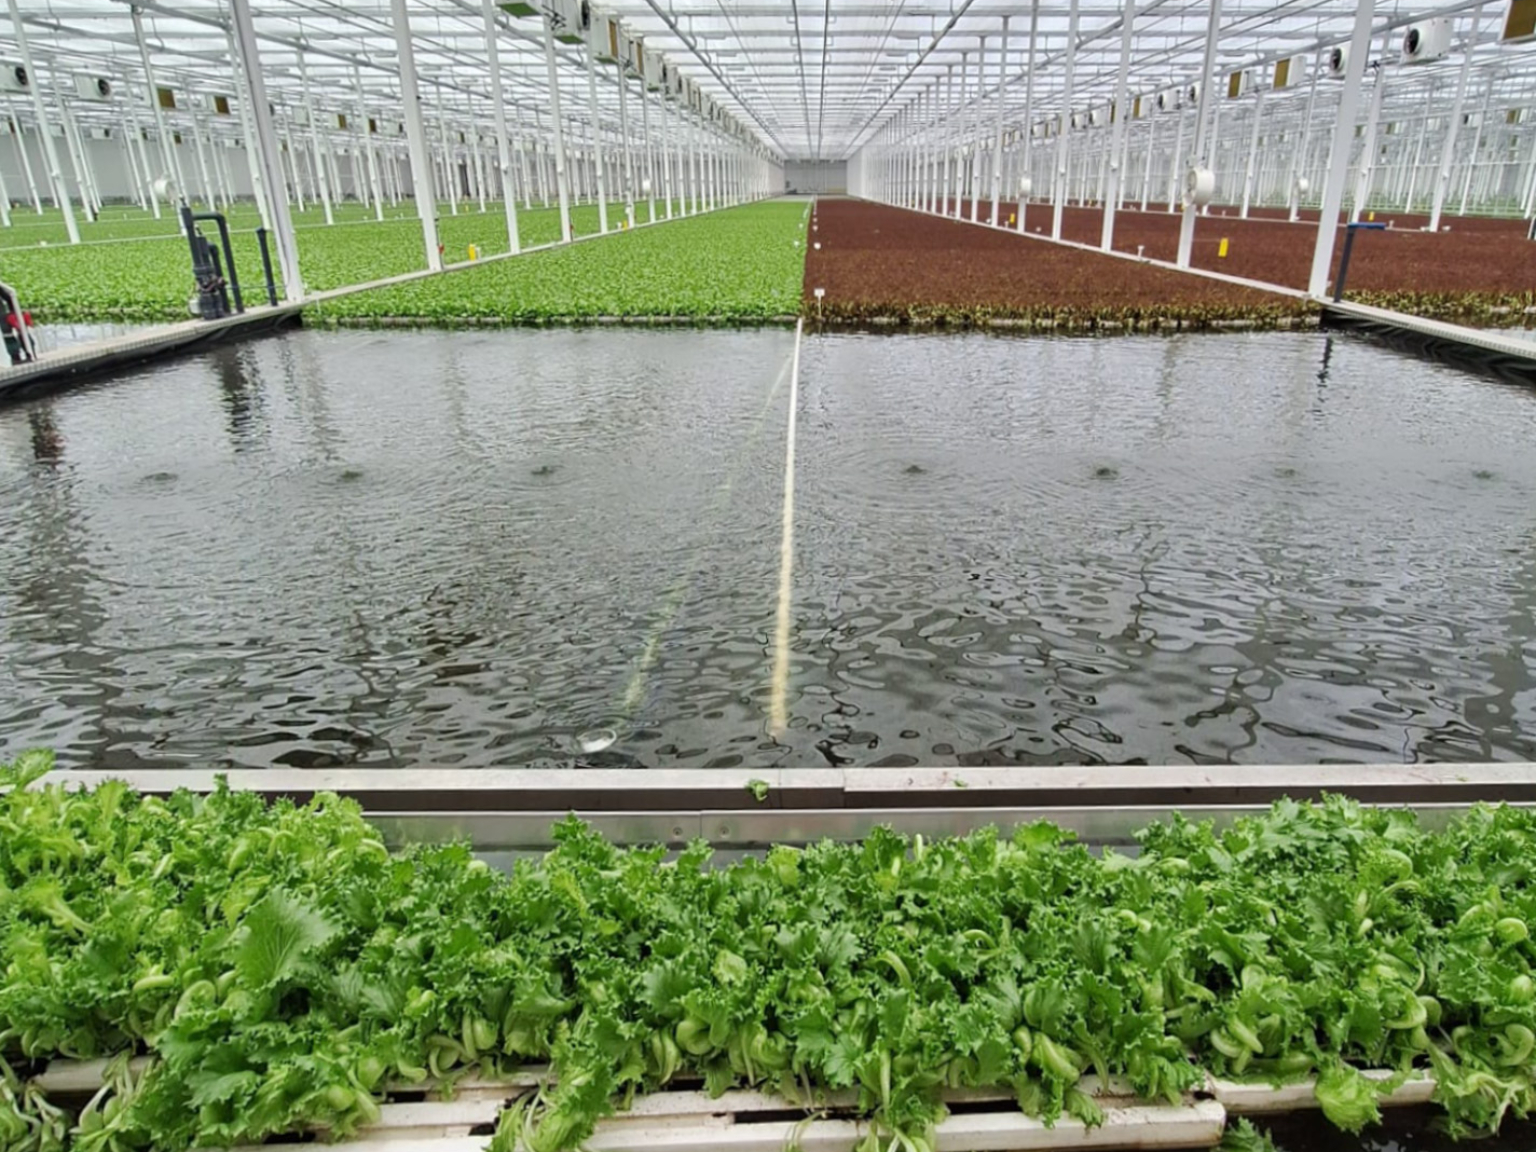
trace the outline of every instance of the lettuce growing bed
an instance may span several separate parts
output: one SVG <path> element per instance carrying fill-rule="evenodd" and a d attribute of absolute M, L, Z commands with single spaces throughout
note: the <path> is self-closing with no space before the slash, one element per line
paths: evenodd
<path fill-rule="evenodd" d="M 313 1129 L 342 1138 L 380 1124 L 383 1094 L 469 1076 L 490 1082 L 491 1107 L 462 1140 L 494 1121 L 496 1149 L 601 1147 L 640 1096 L 694 1083 L 711 1098 L 751 1088 L 801 1113 L 818 1098 L 848 1118 L 807 1147 L 1031 1147 L 977 1136 L 973 1104 L 1011 1100 L 995 1124 L 1038 1133 L 1058 1124 L 1102 1143 L 1123 1109 L 1162 1108 L 1202 1128 L 1227 1111 L 1262 1110 L 1273 1086 L 1305 1082 L 1279 1104 L 1318 1103 L 1330 1122 L 1354 1132 L 1376 1121 L 1383 1098 L 1433 1100 L 1452 1134 L 1488 1133 L 1536 1104 L 1536 951 L 1529 937 L 1536 814 L 1517 808 L 1476 808 L 1441 832 L 1423 831 L 1408 812 L 1284 802 L 1223 832 L 1177 820 L 1145 829 L 1137 855 L 1093 854 L 1049 823 L 929 842 L 879 830 L 861 843 L 784 848 L 725 864 L 701 844 L 670 860 L 661 850 L 618 848 L 571 820 L 551 855 L 497 872 L 461 845 L 423 845 L 392 855 L 352 803 L 323 795 L 301 808 L 228 791 L 145 799 L 121 783 L 75 792 L 34 784 L 51 761 L 37 754 L 7 770 L 0 805 L 1 1130 L 14 1148 L 174 1149 L 246 1143 Z M 107 1057 L 99 1089 L 77 1113 L 62 1109 L 67 1092 L 33 1076 L 52 1061 Z"/>
<path fill-rule="evenodd" d="M 7 277 L 40 324 L 98 320 L 166 321 L 187 319 L 187 299 L 193 288 L 187 246 L 170 217 L 160 220 L 115 217 L 84 229 L 85 244 L 71 246 L 56 236 L 41 246 L 31 237 L 35 233 L 53 234 L 47 227 L 31 226 L 21 233 L 30 243 L 2 249 Z M 326 226 L 314 210 L 295 219 L 302 277 L 309 292 L 333 289 L 424 269 L 425 259 L 420 225 L 413 214 L 392 214 L 381 223 L 350 205 L 336 211 L 337 224 Z M 485 213 L 466 210 L 452 216 L 440 205 L 438 225 L 446 262 L 465 261 L 471 244 L 485 257 L 508 251 L 505 218 L 498 203 Z M 261 222 L 247 206 L 237 206 L 230 219 L 232 246 L 247 303 L 263 300 L 262 271 L 255 231 Z M 519 212 L 519 239 L 524 248 L 560 240 L 559 210 L 543 207 Z M 599 231 L 599 210 L 594 203 L 572 207 L 573 234 L 584 237 Z M 623 220 L 623 205 L 610 205 L 610 226 Z M 645 220 L 645 205 L 639 205 L 637 219 Z M 216 239 L 212 225 L 204 225 L 205 233 Z"/>
<path fill-rule="evenodd" d="M 567 246 L 448 274 L 346 296 L 306 309 L 306 316 L 323 322 L 365 324 L 401 320 L 443 327 L 488 322 L 500 324 L 607 319 L 683 319 L 695 322 L 791 320 L 799 311 L 808 203 L 770 200 L 609 237 L 599 242 Z"/>

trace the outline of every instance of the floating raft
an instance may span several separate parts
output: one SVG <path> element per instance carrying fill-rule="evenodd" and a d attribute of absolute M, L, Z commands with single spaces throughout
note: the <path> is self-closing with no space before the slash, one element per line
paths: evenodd
<path fill-rule="evenodd" d="M 1303 1111 L 1318 1107 L 1312 1080 L 1282 1086 L 1214 1080 L 1177 1103 L 1136 1099 L 1125 1082 L 1086 1076 L 1077 1086 L 1103 1109 L 1104 1124 L 1090 1128 L 1075 1118 L 1063 1117 L 1050 1127 L 1020 1112 L 1009 1093 L 959 1090 L 944 1094 L 952 1114 L 935 1128 L 935 1152 L 1032 1152 L 1036 1150 L 1180 1149 L 1210 1148 L 1218 1144 L 1229 1118 Z M 687 1085 L 638 1097 L 630 1108 L 602 1121 L 584 1147 L 591 1152 L 779 1152 L 792 1147 L 805 1152 L 849 1152 L 870 1131 L 868 1122 L 855 1115 L 855 1092 L 822 1093 L 810 1105 L 750 1090 L 733 1090 L 714 1098 Z M 532 1067 L 504 1079 L 488 1080 L 467 1077 L 450 1085 L 430 1082 L 386 1091 L 378 1121 L 337 1146 L 347 1152 L 483 1152 L 503 1110 L 548 1081 L 548 1069 Z M 52 1098 L 87 1098 L 100 1088 L 107 1061 L 53 1061 L 32 1082 Z M 1426 1076 L 1412 1078 L 1378 1100 L 1383 1107 L 1422 1105 L 1431 1101 L 1435 1081 Z M 1385 1081 L 1393 1073 L 1367 1070 L 1365 1077 Z M 132 1064 L 140 1072 L 149 1065 L 143 1057 Z"/>

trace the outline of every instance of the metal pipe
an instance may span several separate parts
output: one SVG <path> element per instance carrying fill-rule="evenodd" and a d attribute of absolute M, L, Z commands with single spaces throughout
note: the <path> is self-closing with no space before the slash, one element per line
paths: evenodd
<path fill-rule="evenodd" d="M 407 0 L 391 0 L 401 84 L 401 100 L 405 121 L 410 159 L 413 196 L 421 226 L 427 269 L 439 272 L 443 265 L 437 229 L 436 206 L 433 196 L 431 167 L 423 121 L 409 20 Z"/>
<path fill-rule="evenodd" d="M 628 79 L 625 73 L 625 62 L 621 59 L 616 64 L 619 95 L 621 134 L 623 149 L 623 171 L 624 201 L 627 227 L 632 229 L 635 225 L 635 209 L 633 185 L 633 165 L 630 140 L 627 100 Z"/>
<path fill-rule="evenodd" d="M 64 138 L 77 193 L 79 197 L 83 214 L 88 222 L 95 221 L 95 216 L 89 180 L 82 150 L 83 146 L 68 111 L 65 106 L 59 89 L 55 86 L 55 105 Z"/>
<path fill-rule="evenodd" d="M 1354 30 L 1338 114 L 1335 119 L 1328 173 L 1324 184 L 1319 221 L 1308 290 L 1311 295 L 1320 298 L 1326 289 L 1339 220 L 1364 71 L 1371 40 L 1371 21 L 1376 0 L 1358 0 Z"/>
<path fill-rule="evenodd" d="M 1125 10 L 1122 20 L 1121 50 L 1117 74 L 1112 116 L 1108 183 L 1104 199 L 1100 246 L 1105 251 L 1112 250 L 1116 213 L 1119 206 L 1123 162 L 1120 152 L 1130 111 L 1127 106 L 1129 69 L 1135 11 L 1135 0 L 1125 0 Z"/>
<path fill-rule="evenodd" d="M 564 133 L 561 123 L 560 95 L 551 23 L 547 12 L 542 15 L 554 152 L 554 166 L 560 209 L 561 235 L 564 242 L 569 243 L 573 239 L 570 212 L 570 198 L 566 165 Z M 403 5 L 404 0 L 392 0 L 393 3 Z"/>
<path fill-rule="evenodd" d="M 503 204 L 510 252 L 515 254 L 521 251 L 520 234 L 515 190 L 511 185 L 512 173 L 497 36 L 496 12 L 492 0 L 480 0 L 488 67 L 490 77 L 493 123 L 497 146 L 497 160 L 503 183 Z"/>
<path fill-rule="evenodd" d="M 590 47 L 585 52 L 589 113 L 594 152 L 595 184 L 599 215 L 599 231 L 604 234 L 609 230 L 607 189 L 606 185 L 605 166 L 602 161 L 601 128 L 597 104 L 594 54 Z"/>
<path fill-rule="evenodd" d="M 47 126 L 46 108 L 40 81 L 33 60 L 29 43 L 16 0 L 7 0 L 14 28 L 18 51 L 29 80 L 45 164 L 57 206 L 62 210 L 70 243 L 80 244 L 80 233 L 59 162 L 57 152 Z"/>
<path fill-rule="evenodd" d="M 650 99 L 643 73 L 640 79 L 640 98 L 642 118 L 642 133 L 645 157 L 644 172 L 645 187 L 648 209 L 648 221 L 654 223 L 656 219 L 655 193 L 656 189 L 655 157 L 649 122 L 649 107 Z"/>
<path fill-rule="evenodd" d="M 300 51 L 297 55 L 298 68 L 301 84 L 301 95 L 308 122 L 310 150 L 314 172 L 326 225 L 334 224 L 330 176 L 322 157 L 318 117 L 312 101 L 304 52 Z"/>
<path fill-rule="evenodd" d="M 203 143 L 196 116 L 190 117 L 191 123 L 195 157 L 198 165 L 200 177 L 203 188 L 204 201 L 210 209 L 215 208 L 212 184 L 207 161 L 204 151 Z"/>
<path fill-rule="evenodd" d="M 268 217 L 277 240 L 279 266 L 283 277 L 285 298 L 292 303 L 303 300 L 304 292 L 293 226 L 286 199 L 277 195 L 282 185 L 277 137 L 266 89 L 248 0 L 230 0 L 234 35 L 243 83 L 242 100 L 248 101 L 256 131 L 247 141 L 248 148 L 254 143 L 261 180 L 260 194 L 264 192 L 268 201 Z"/>
<path fill-rule="evenodd" d="M 263 271 L 264 281 L 269 305 L 275 307 L 277 303 L 277 295 L 268 240 L 268 230 L 264 227 L 256 229 L 256 234 Z"/>
<path fill-rule="evenodd" d="M 372 124 L 367 114 L 359 68 L 354 65 L 354 83 L 357 93 L 357 113 L 367 166 L 368 178 L 373 201 L 375 220 L 380 221 L 384 220 L 383 201 L 379 166 L 373 139 Z M 497 73 L 492 59 L 493 74 Z"/>
<path fill-rule="evenodd" d="M 1450 186 L 1451 171 L 1461 120 L 1468 79 L 1481 21 L 1482 5 L 1480 2 L 1473 10 L 1471 25 L 1465 45 L 1447 130 L 1442 142 L 1441 158 L 1432 201 L 1428 230 L 1438 232 L 1445 198 Z"/>
<path fill-rule="evenodd" d="M 266 178 L 263 167 L 258 158 L 257 132 L 247 99 L 237 98 L 235 102 L 239 119 L 252 188 L 262 226 L 269 231 L 273 229 Z M 243 67 L 241 55 L 237 49 L 233 24 L 225 28 L 230 59 L 237 83 L 244 86 Z"/>
<path fill-rule="evenodd" d="M 42 214 L 43 210 L 41 197 L 25 142 L 22 126 L 15 114 L 13 106 L 7 100 L 7 114 L 20 158 L 24 176 L 36 213 Z M 155 216 L 158 218 L 158 208 Z"/>
<path fill-rule="evenodd" d="M 1263 116 L 1264 94 L 1262 89 L 1256 93 L 1253 111 L 1253 123 L 1243 184 L 1243 190 L 1239 218 L 1248 219 L 1250 204 L 1253 197 L 1255 179 L 1257 174 L 1258 150 Z"/>
<path fill-rule="evenodd" d="M 1195 113 L 1195 135 L 1191 154 L 1193 167 L 1204 166 L 1206 159 L 1207 111 L 1213 103 L 1212 90 L 1215 56 L 1220 29 L 1221 0 L 1211 0 L 1211 5 L 1201 72 L 1200 87 Z M 1196 217 L 1198 209 L 1191 198 L 1187 198 L 1183 209 L 1176 263 L 1182 267 L 1188 267 L 1191 259 Z"/>
<path fill-rule="evenodd" d="M 1070 0 L 1068 42 L 1060 129 L 1055 156 L 1055 186 L 1053 190 L 1052 238 L 1059 240 L 1061 236 L 1070 160 L 1069 142 L 1071 129 L 1071 105 L 1080 14 L 1079 0 Z"/>
<path fill-rule="evenodd" d="M 1362 147 L 1350 214 L 1350 222 L 1358 222 L 1370 194 L 1376 158 L 1376 136 L 1386 84 L 1385 67 L 1379 62 L 1371 62 L 1374 73 L 1373 88 L 1362 143 Z"/>
<path fill-rule="evenodd" d="M 132 6 L 130 10 L 133 29 L 145 75 L 147 96 L 152 112 L 159 145 L 165 169 L 162 175 L 175 181 L 178 193 L 185 191 L 185 183 L 171 133 L 167 126 L 143 29 L 142 12 L 138 6 Z"/>

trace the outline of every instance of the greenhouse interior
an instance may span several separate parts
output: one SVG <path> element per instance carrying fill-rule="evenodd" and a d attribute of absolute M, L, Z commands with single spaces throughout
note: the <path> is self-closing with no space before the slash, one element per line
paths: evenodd
<path fill-rule="evenodd" d="M 0 18 L 0 1004 L 0 1152 L 196 1152 L 325 1144 L 352 1152 L 962 1152 L 1218 1148 L 1228 1152 L 1523 1152 L 1536 1147 L 1536 133 L 1536 0 L 10 0 Z"/>

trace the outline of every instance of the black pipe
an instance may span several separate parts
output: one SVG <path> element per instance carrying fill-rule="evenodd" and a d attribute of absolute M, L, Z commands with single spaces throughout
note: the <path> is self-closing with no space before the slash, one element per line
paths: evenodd
<path fill-rule="evenodd" d="M 1335 283 L 1334 302 L 1340 302 L 1342 299 L 1356 233 L 1359 230 L 1385 230 L 1385 225 L 1381 223 L 1371 223 L 1353 222 L 1346 225 L 1346 238 Z"/>
<path fill-rule="evenodd" d="M 179 207 L 178 212 L 184 232 L 188 242 L 194 267 L 194 273 L 200 261 L 200 255 L 197 243 L 197 235 L 190 206 L 183 202 Z"/>
<path fill-rule="evenodd" d="M 269 246 L 267 230 L 259 227 L 256 232 L 264 274 L 266 290 L 270 305 L 275 307 L 278 302 Z"/>
<path fill-rule="evenodd" d="M 244 312 L 243 302 L 229 237 L 227 223 L 223 214 L 211 213 L 192 216 L 192 220 L 205 220 L 215 222 L 220 232 L 221 244 L 228 269 L 228 281 L 233 294 L 235 312 Z"/>
<path fill-rule="evenodd" d="M 224 315 L 228 315 L 230 311 L 230 297 L 227 279 L 224 277 L 218 250 L 209 245 L 207 250 L 210 262 L 217 282 L 221 308 Z"/>

